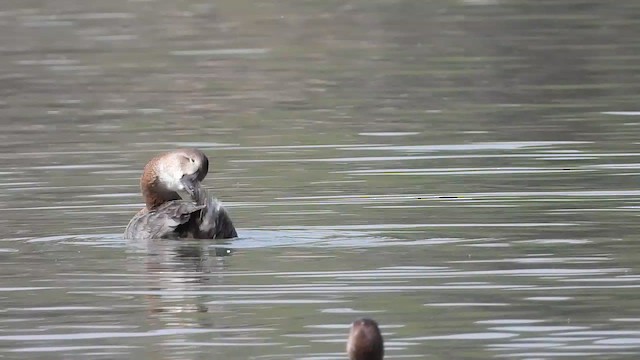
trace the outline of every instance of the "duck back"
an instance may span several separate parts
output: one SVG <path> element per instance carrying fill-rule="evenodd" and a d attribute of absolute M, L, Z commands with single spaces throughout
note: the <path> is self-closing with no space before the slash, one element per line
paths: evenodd
<path fill-rule="evenodd" d="M 151 210 L 143 209 L 131 220 L 125 231 L 124 239 L 177 239 L 184 238 L 207 239 L 224 239 L 237 237 L 237 232 L 227 211 L 217 199 L 209 196 L 205 189 L 200 186 L 196 190 L 195 202 L 187 200 L 176 200 L 168 201 Z"/>
<path fill-rule="evenodd" d="M 196 213 L 202 210 L 206 206 L 194 204 L 193 202 L 181 200 L 172 200 L 165 203 L 152 210 L 142 209 L 129 223 L 124 234 L 124 239 L 141 239 L 164 238 L 174 239 L 181 237 L 181 229 L 183 225 L 189 223 Z"/>

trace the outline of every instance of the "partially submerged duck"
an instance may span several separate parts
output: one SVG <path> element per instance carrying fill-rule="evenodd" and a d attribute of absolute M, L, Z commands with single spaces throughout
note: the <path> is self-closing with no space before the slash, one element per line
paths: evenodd
<path fill-rule="evenodd" d="M 382 360 L 384 355 L 384 348 L 383 339 L 376 321 L 366 318 L 356 320 L 352 323 L 347 345 L 347 351 L 350 360 Z"/>
<path fill-rule="evenodd" d="M 138 212 L 129 223 L 124 234 L 125 239 L 140 239 L 163 238 L 177 239 L 182 238 L 211 239 L 221 239 L 237 237 L 237 233 L 230 218 L 228 213 L 217 199 L 209 196 L 201 183 L 208 173 L 209 161 L 204 153 L 196 149 L 179 149 L 159 155 L 150 160 L 144 168 L 140 183 L 141 190 L 146 206 Z"/>

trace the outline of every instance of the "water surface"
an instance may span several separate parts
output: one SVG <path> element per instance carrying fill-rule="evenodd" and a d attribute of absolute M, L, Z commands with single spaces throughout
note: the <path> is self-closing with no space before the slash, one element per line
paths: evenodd
<path fill-rule="evenodd" d="M 343 359 L 348 324 L 357 317 L 370 316 L 381 322 L 388 358 L 473 359 L 638 358 L 640 333 L 636 297 L 640 283 L 637 236 L 640 111 L 637 104 L 639 64 L 640 7 L 632 2 L 557 1 L 262 1 L 131 1 L 23 0 L 0 4 L 0 108 L 2 112 L 0 167 L 0 277 L 0 356 L 5 358 L 60 359 Z M 156 153 L 182 146 L 199 147 L 209 155 L 213 168 L 204 184 L 227 204 L 241 237 L 228 241 L 125 242 L 121 235 L 129 219 L 142 205 L 137 183 L 143 164 Z"/>

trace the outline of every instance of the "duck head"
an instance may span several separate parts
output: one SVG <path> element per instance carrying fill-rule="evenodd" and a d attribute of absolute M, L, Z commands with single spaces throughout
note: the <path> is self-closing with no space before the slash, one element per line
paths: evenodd
<path fill-rule="evenodd" d="M 365 318 L 356 320 L 352 323 L 347 345 L 347 350 L 350 360 L 383 360 L 384 350 L 383 339 L 377 324 L 374 320 Z"/>
<path fill-rule="evenodd" d="M 157 156 L 150 160 L 144 168 L 140 183 L 141 188 L 147 209 L 152 209 L 168 201 L 181 199 L 190 200 L 195 200 L 201 185 L 201 181 L 205 178 L 208 172 L 209 162 L 208 158 L 202 151 L 195 149 L 178 149 Z"/>

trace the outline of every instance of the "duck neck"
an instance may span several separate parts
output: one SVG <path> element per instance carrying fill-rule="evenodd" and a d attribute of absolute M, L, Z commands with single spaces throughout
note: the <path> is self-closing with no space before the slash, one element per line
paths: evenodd
<path fill-rule="evenodd" d="M 153 181 L 153 182 L 142 187 L 142 192 L 145 202 L 146 207 L 148 210 L 152 210 L 169 201 L 177 200 L 181 199 L 180 195 L 175 192 L 166 189 L 157 182 L 159 181 Z"/>

